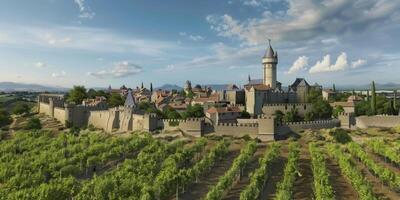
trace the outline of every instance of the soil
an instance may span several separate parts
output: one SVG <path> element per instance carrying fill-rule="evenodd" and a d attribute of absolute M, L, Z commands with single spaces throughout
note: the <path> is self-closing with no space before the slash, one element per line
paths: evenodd
<path fill-rule="evenodd" d="M 353 161 L 356 165 L 358 169 L 362 172 L 364 176 L 368 181 L 371 185 L 373 189 L 374 194 L 380 199 L 391 199 L 395 200 L 396 199 L 400 199 L 400 195 L 395 192 L 392 190 L 387 186 L 383 184 L 382 183 L 379 178 L 373 175 L 364 164 L 357 159 L 356 158 L 352 158 Z"/>
<path fill-rule="evenodd" d="M 311 166 L 311 160 L 308 145 L 304 140 L 300 139 L 299 144 L 301 145 L 300 152 L 300 157 L 298 161 L 298 169 L 300 174 L 301 175 L 296 177 L 296 182 L 295 180 L 293 191 L 293 195 L 294 199 L 313 199 L 313 178 Z"/>
<path fill-rule="evenodd" d="M 224 199 L 229 200 L 239 200 L 240 198 L 240 194 L 250 182 L 250 179 L 249 174 L 259 167 L 259 160 L 263 155 L 266 149 L 265 145 L 262 146 L 258 147 L 257 150 L 245 169 L 244 170 L 243 175 L 238 183 L 233 186 L 228 193 Z"/>
<path fill-rule="evenodd" d="M 326 157 L 326 166 L 330 175 L 329 180 L 334 191 L 335 197 L 337 200 L 358 199 L 358 195 L 357 191 L 355 191 L 351 184 L 341 173 L 341 171 L 339 166 L 336 161 L 335 161 L 327 156 Z"/>
<path fill-rule="evenodd" d="M 280 182 L 283 177 L 284 169 L 286 161 L 287 163 L 288 151 L 287 142 L 281 142 L 282 146 L 280 152 L 281 152 L 279 158 L 278 158 L 272 163 L 271 168 L 271 175 L 267 181 L 261 194 L 259 199 L 262 199 L 271 200 L 275 198 L 277 184 Z"/>
<path fill-rule="evenodd" d="M 209 173 L 207 173 L 202 177 L 200 179 L 198 183 L 195 183 L 189 186 L 185 193 L 179 195 L 179 200 L 183 200 L 204 199 L 208 192 L 210 187 L 214 186 L 218 181 L 219 177 L 223 176 L 226 171 L 230 168 L 233 161 L 240 153 L 240 150 L 244 143 L 234 143 L 230 145 L 230 149 L 226 156 L 221 160 L 216 162 L 216 164 Z M 170 199 L 176 199 L 174 197 Z"/>

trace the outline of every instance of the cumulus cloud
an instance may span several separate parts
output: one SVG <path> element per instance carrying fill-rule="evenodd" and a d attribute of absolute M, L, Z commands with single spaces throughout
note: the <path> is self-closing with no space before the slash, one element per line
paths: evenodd
<path fill-rule="evenodd" d="M 220 36 L 237 38 L 241 41 L 248 45 L 255 45 L 265 43 L 266 37 L 276 40 L 284 40 L 293 41 L 314 39 L 319 36 L 328 35 L 336 35 L 346 33 L 356 33 L 375 26 L 376 25 L 382 25 L 388 22 L 393 22 L 400 11 L 400 1 L 376 0 L 351 1 L 339 0 L 326 0 L 322 1 L 308 0 L 285 0 L 283 4 L 287 5 L 287 9 L 274 12 L 265 10 L 261 17 L 254 18 L 243 20 L 238 20 L 229 15 L 210 15 L 205 18 L 211 26 L 211 29 L 217 32 Z M 261 1 L 253 1 L 249 0 L 252 4 L 256 4 Z"/>
<path fill-rule="evenodd" d="M 353 67 L 351 68 L 357 68 L 363 66 L 367 63 L 367 61 L 362 59 L 357 59 L 359 60 L 353 61 L 351 66 Z"/>
<path fill-rule="evenodd" d="M 300 56 L 293 64 L 290 68 L 286 73 L 289 74 L 293 74 L 297 72 L 306 70 L 308 65 L 308 62 L 309 58 L 305 56 Z"/>
<path fill-rule="evenodd" d="M 332 72 L 341 71 L 345 70 L 348 67 L 347 54 L 343 52 L 337 57 L 335 64 L 331 63 L 330 55 L 329 54 L 325 56 L 324 57 L 322 61 L 317 61 L 317 62 L 314 66 L 310 68 L 309 73 L 313 73 Z"/>
<path fill-rule="evenodd" d="M 90 8 L 91 7 L 86 6 L 86 4 L 85 0 L 74 0 L 74 2 L 78 5 L 80 13 L 79 16 L 79 18 L 84 18 L 91 19 L 95 16 L 95 12 L 92 12 Z"/>
<path fill-rule="evenodd" d="M 64 77 L 66 76 L 66 72 L 65 71 L 61 71 L 61 72 L 58 73 L 58 72 L 51 73 L 53 74 L 51 75 L 53 78 L 57 78 Z"/>
<path fill-rule="evenodd" d="M 103 70 L 96 72 L 88 72 L 88 75 L 93 76 L 99 78 L 120 78 L 132 76 L 140 73 L 143 71 L 142 67 L 139 66 L 131 63 L 127 61 L 123 61 L 113 65 L 111 69 L 107 70 Z"/>
<path fill-rule="evenodd" d="M 37 62 L 36 64 L 35 62 L 35 67 L 39 68 L 43 68 L 47 66 L 46 63 L 41 62 Z"/>

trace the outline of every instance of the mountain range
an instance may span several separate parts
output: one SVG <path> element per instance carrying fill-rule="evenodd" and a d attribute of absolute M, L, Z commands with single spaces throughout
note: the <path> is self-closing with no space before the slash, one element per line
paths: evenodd
<path fill-rule="evenodd" d="M 66 92 L 71 88 L 67 88 L 55 86 L 48 86 L 37 84 L 20 83 L 12 82 L 0 82 L 0 91 L 7 92 L 21 91 L 38 92 Z M 341 90 L 363 90 L 370 89 L 370 84 L 364 84 L 362 85 L 336 85 L 336 89 Z M 389 90 L 400 89 L 400 83 L 383 83 L 385 84 L 376 83 L 376 90 Z M 165 90 L 176 90 L 180 91 L 184 88 L 175 84 L 165 84 L 155 88 L 156 90 L 160 89 Z M 222 90 L 227 88 L 228 84 L 208 84 L 206 85 L 202 85 L 202 87 L 206 86 L 211 88 L 215 90 Z M 330 88 L 329 86 L 325 88 Z M 194 85 L 191 86 L 194 87 Z M 95 89 L 101 89 L 100 88 Z"/>

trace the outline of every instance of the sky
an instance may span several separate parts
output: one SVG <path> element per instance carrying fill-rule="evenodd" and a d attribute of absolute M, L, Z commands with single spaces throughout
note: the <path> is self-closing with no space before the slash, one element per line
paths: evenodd
<path fill-rule="evenodd" d="M 186 80 L 190 80 L 195 84 L 219 84 L 232 83 L 240 85 L 246 83 L 249 74 L 253 79 L 262 78 L 262 67 L 261 60 L 268 46 L 268 38 L 279 56 L 278 71 L 278 80 L 288 86 L 298 77 L 303 77 L 311 84 L 316 82 L 326 86 L 333 85 L 366 84 L 374 80 L 379 83 L 400 83 L 400 1 L 393 0 L 217 0 L 190 1 L 186 0 L 7 0 L 0 0 L 0 82 L 7 81 L 66 87 L 81 85 L 88 87 L 119 87 L 123 84 L 133 88 L 141 84 L 159 86 L 169 83 L 182 86 Z"/>

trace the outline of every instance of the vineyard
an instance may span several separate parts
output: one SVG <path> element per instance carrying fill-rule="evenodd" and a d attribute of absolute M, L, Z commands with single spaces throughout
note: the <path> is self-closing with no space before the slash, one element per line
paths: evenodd
<path fill-rule="evenodd" d="M 0 141 L 0 199 L 106 199 L 136 199 L 145 200 L 202 199 L 209 200 L 232 199 L 242 200 L 273 199 L 279 200 L 302 199 L 328 200 L 333 199 L 400 199 L 400 180 L 399 133 L 378 129 L 379 134 L 371 136 L 371 132 L 349 131 L 338 129 L 316 131 L 305 131 L 301 137 L 272 142 L 262 142 L 253 139 L 209 136 L 200 138 L 179 137 L 175 138 L 157 138 L 147 133 L 134 133 L 123 137 L 103 134 L 99 132 L 82 131 L 79 135 L 67 133 L 53 133 L 49 131 L 19 131 L 11 138 Z"/>

